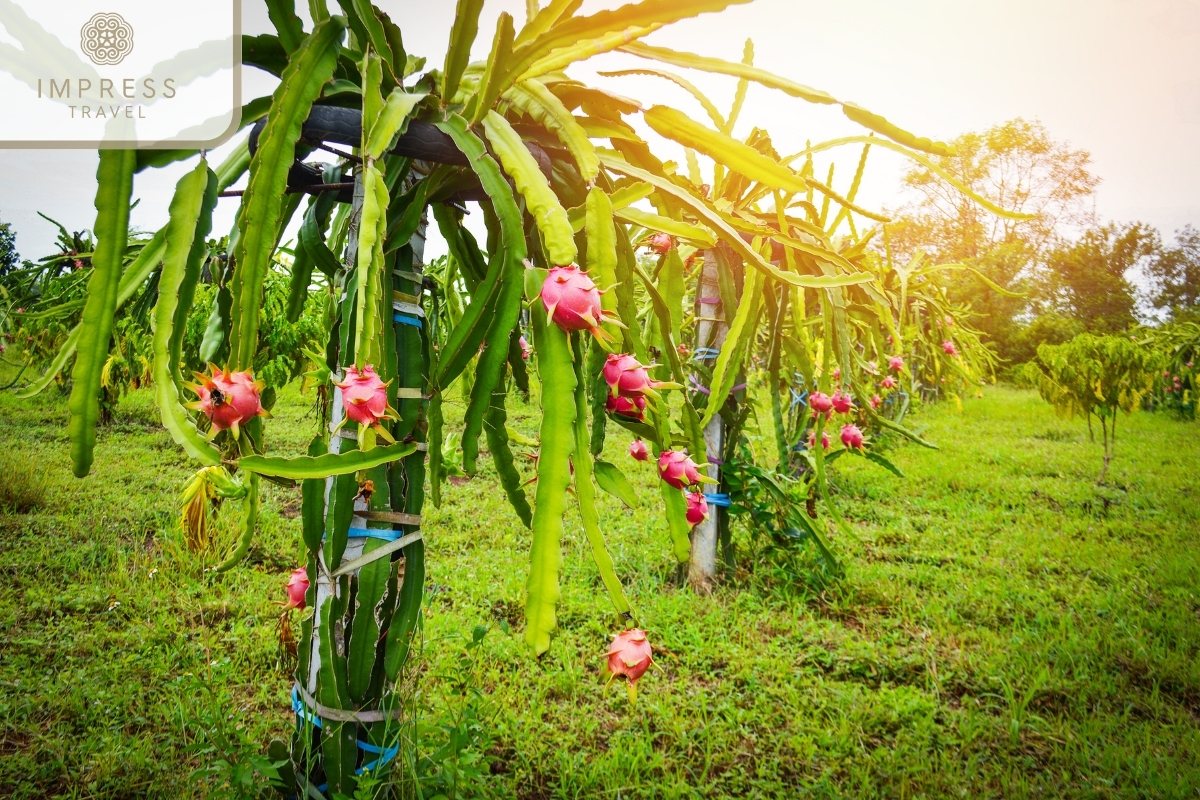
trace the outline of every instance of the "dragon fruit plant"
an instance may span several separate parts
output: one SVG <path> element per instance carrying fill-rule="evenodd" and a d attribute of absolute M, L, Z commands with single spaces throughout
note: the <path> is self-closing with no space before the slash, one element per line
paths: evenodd
<path fill-rule="evenodd" d="M 650 649 L 605 544 L 595 489 L 624 485 L 616 466 L 598 460 L 610 423 L 633 431 L 659 465 L 664 524 L 674 557 L 687 562 L 702 499 L 689 499 L 727 453 L 708 453 L 705 430 L 746 396 L 741 376 L 758 341 L 771 342 L 765 362 L 779 388 L 781 370 L 803 373 L 810 388 L 869 396 L 858 380 L 849 326 L 896 327 L 875 309 L 890 290 L 858 234 L 881 216 L 853 203 L 859 178 L 845 195 L 817 179 L 812 154 L 852 143 L 920 158 L 952 152 L 862 108 L 753 66 L 752 47 L 740 64 L 643 42 L 661 27 L 749 0 L 646 0 L 585 15 L 569 0 L 529 1 L 524 24 L 501 12 L 485 59 L 471 62 L 483 0 L 458 0 L 444 61 L 428 71 L 390 15 L 366 0 L 308 3 L 314 22 L 307 28 L 289 0 L 271 0 L 274 34 L 245 39 L 244 63 L 281 78 L 273 94 L 247 104 L 241 123 L 255 128 L 224 163 L 210 166 L 202 151 L 101 151 L 97 173 L 95 245 L 81 322 L 54 374 L 74 355 L 69 430 L 75 473 L 84 477 L 93 463 L 101 375 L 116 312 L 145 283 L 156 280 L 152 376 L 163 425 L 201 469 L 189 485 L 190 504 L 217 495 L 243 503 L 242 531 L 215 574 L 236 568 L 251 547 L 264 480 L 303 488 L 302 531 L 310 575 L 293 696 L 299 723 L 282 775 L 301 797 L 323 792 L 353 795 L 362 769 L 378 776 L 393 764 L 357 746 L 394 737 L 398 690 L 422 604 L 426 568 L 421 513 L 426 497 L 439 504 L 450 468 L 476 475 L 482 435 L 516 517 L 531 530 L 524 637 L 534 654 L 546 652 L 556 627 L 563 519 L 574 501 L 614 612 L 610 669 L 635 684 L 651 663 Z M 736 77 L 741 83 L 835 109 L 866 130 L 782 159 L 759 127 L 744 141 L 733 138 L 742 102 L 723 115 L 706 97 L 712 124 L 666 105 L 647 105 L 567 76 L 575 62 L 612 51 L 679 68 Z M 282 233 L 295 218 L 300 230 L 290 273 L 289 315 L 317 294 L 325 319 L 326 344 L 311 373 L 326 421 L 304 455 L 275 452 L 250 395 L 265 318 L 264 287 L 273 275 Z M 240 203 L 202 346 L 234 389 L 232 405 L 212 372 L 196 410 L 182 380 L 183 325 L 209 272 L 200 269 L 215 206 L 227 194 Z M 136 174 L 184 159 L 193 165 L 177 185 L 166 224 L 133 264 L 123 265 Z M 522 480 L 506 429 L 506 398 L 540 380 L 540 431 L 535 483 Z M 627 116 L 696 155 L 687 177 L 657 157 Z M 425 212 L 430 212 L 452 254 L 436 273 L 422 262 Z M 488 233 L 485 247 L 463 226 L 463 202 L 478 202 Z M 720 349 L 685 309 L 689 301 L 727 328 Z M 465 396 L 463 429 L 447 431 L 442 403 Z M 321 169 L 297 158 L 318 143 L 339 156 Z M 660 261 L 657 271 L 644 271 L 635 253 L 648 236 Z M 817 307 L 837 310 L 819 331 L 805 323 Z M 460 442 L 461 465 L 446 462 L 449 441 Z M 803 415 L 821 439 L 827 418 Z M 616 88 L 634 70 L 602 74 Z M 822 449 L 812 462 L 823 487 Z M 245 192 L 225 191 L 248 173 Z M 866 358 L 886 357 L 874 344 Z"/>

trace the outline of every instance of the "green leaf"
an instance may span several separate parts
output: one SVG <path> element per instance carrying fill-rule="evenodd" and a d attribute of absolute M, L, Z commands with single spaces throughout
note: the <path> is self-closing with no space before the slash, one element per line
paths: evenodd
<path fill-rule="evenodd" d="M 635 489 L 617 466 L 605 461 L 595 461 L 595 478 L 603 490 L 616 497 L 631 508 L 637 508 L 642 505 Z"/>
<path fill-rule="evenodd" d="M 648 125 L 659 134 L 706 155 L 719 164 L 750 179 L 779 190 L 797 194 L 805 193 L 808 188 L 805 179 L 786 167 L 767 157 L 748 145 L 718 131 L 714 131 L 695 121 L 682 112 L 665 106 L 655 106 L 644 112 L 643 116 Z"/>
<path fill-rule="evenodd" d="M 400 460 L 416 451 L 416 443 L 399 443 L 394 445 L 376 447 L 368 451 L 354 450 L 343 453 L 330 453 L 318 456 L 304 456 L 288 458 L 253 455 L 243 457 L 236 462 L 240 468 L 248 472 L 264 476 L 296 480 L 320 478 L 351 473 Z"/>
<path fill-rule="evenodd" d="M 894 464 L 888 459 L 882 455 L 873 451 L 867 451 L 864 455 L 866 459 L 879 465 L 891 472 L 900 478 L 906 478 L 905 474 Z"/>
<path fill-rule="evenodd" d="M 80 324 L 81 332 L 75 366 L 72 372 L 73 387 L 68 404 L 70 419 L 68 425 L 74 474 L 81 478 L 88 474 L 92 463 L 101 388 L 101 372 L 108 355 L 120 282 L 123 257 L 127 242 L 129 213 L 136 153 L 130 150 L 101 150 L 97 172 L 98 187 L 95 202 L 97 217 L 94 229 L 97 241 L 92 258 L 92 274 L 88 284 L 88 293 Z"/>
<path fill-rule="evenodd" d="M 446 54 L 440 95 L 444 103 L 448 103 L 458 91 L 460 81 L 470 59 L 470 52 L 478 31 L 479 16 L 483 6 L 483 0 L 458 0 L 455 17 Z"/>
<path fill-rule="evenodd" d="M 824 104 L 834 104 L 839 101 L 827 93 L 772 74 L 765 70 L 751 66 L 648 45 L 639 42 L 620 47 L 621 51 L 644 58 L 671 64 L 678 67 L 697 69 L 706 72 L 744 78 L 783 92 L 811 103 Z"/>
<path fill-rule="evenodd" d="M 548 320 L 539 303 L 530 310 L 533 320 L 538 369 L 542 382 L 541 448 L 537 468 L 536 498 L 533 519 L 533 539 L 527 588 L 525 640 L 538 656 L 549 649 L 551 633 L 556 626 L 555 606 L 560 596 L 559 575 L 561 564 L 561 544 L 567 492 L 571 482 L 570 461 L 575 449 L 575 429 L 576 415 L 575 392 L 576 378 L 567 334 Z"/>
<path fill-rule="evenodd" d="M 345 30 L 345 18 L 332 17 L 317 25 L 293 55 L 273 96 L 271 113 L 259 139 L 259 146 L 251 162 L 249 180 L 239 221 L 240 236 L 236 252 L 237 268 L 231 289 L 234 295 L 234 328 L 231 332 L 231 359 L 235 368 L 250 368 L 256 351 L 262 287 L 276 244 L 281 218 L 282 202 L 301 127 L 322 87 L 332 76 L 337 65 L 341 39 Z"/>
<path fill-rule="evenodd" d="M 380 158 L 393 147 L 398 136 L 405 132 L 412 110 L 429 95 L 425 93 L 408 93 L 398 87 L 390 93 L 378 117 L 371 126 L 367 144 L 367 155 L 375 159 Z"/>
<path fill-rule="evenodd" d="M 197 167 L 180 180 L 169 208 L 170 220 L 166 229 L 166 250 L 159 282 L 159 292 L 154 314 L 153 363 L 155 395 L 163 423 L 173 438 L 189 455 L 208 467 L 221 464 L 221 453 L 202 436 L 180 403 L 179 346 L 201 264 L 194 254 L 196 244 L 204 247 L 216 201 L 217 180 L 203 159 Z"/>

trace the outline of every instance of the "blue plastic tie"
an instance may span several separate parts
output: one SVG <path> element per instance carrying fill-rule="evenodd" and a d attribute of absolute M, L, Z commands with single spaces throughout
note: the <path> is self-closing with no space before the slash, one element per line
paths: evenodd
<path fill-rule="evenodd" d="M 381 540 L 387 542 L 395 541 L 405 535 L 405 532 L 386 529 L 373 529 L 354 527 L 349 527 L 348 532 L 348 538 L 369 538 Z"/>
<path fill-rule="evenodd" d="M 698 348 L 694 351 L 693 358 L 699 361 L 717 358 L 720 354 L 720 349 L 704 347 L 705 348 Z"/>
<path fill-rule="evenodd" d="M 414 327 L 420 329 L 424 326 L 422 322 L 419 318 L 396 313 L 393 317 L 394 322 Z"/>
<path fill-rule="evenodd" d="M 792 395 L 793 401 L 792 399 L 791 407 L 795 407 L 797 405 L 807 406 L 806 400 L 809 393 L 806 391 L 798 394 L 794 389 L 789 389 Z"/>
<path fill-rule="evenodd" d="M 733 504 L 729 494 L 713 494 L 705 493 L 704 496 L 706 500 L 710 505 L 727 508 Z"/>
<path fill-rule="evenodd" d="M 355 770 L 355 774 L 360 776 L 367 771 L 391 762 L 398 755 L 399 745 L 384 748 L 356 739 L 358 749 L 367 753 L 381 756 L 375 760 Z M 292 696 L 292 702 L 293 710 L 301 720 L 311 722 L 318 730 L 323 728 L 320 718 L 308 711 L 300 697 L 298 687 L 293 687 Z M 326 792 L 327 784 L 317 787 L 317 791 L 322 793 Z"/>

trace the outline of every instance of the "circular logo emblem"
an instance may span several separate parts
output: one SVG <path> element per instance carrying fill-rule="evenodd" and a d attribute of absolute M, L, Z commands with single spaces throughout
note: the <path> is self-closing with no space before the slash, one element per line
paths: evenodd
<path fill-rule="evenodd" d="M 114 65 L 119 63 L 133 51 L 133 28 L 117 13 L 97 13 L 81 28 L 81 49 L 95 65 Z"/>

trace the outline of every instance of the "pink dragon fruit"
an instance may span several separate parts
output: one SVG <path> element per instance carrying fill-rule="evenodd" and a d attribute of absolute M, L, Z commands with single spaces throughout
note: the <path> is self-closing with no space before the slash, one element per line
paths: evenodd
<path fill-rule="evenodd" d="M 652 648 L 645 633 L 639 629 L 630 629 L 616 635 L 607 654 L 607 666 L 611 676 L 610 681 L 618 677 L 627 678 L 631 703 L 636 699 L 636 683 L 643 676 L 653 663 Z"/>
<path fill-rule="evenodd" d="M 659 456 L 658 465 L 661 478 L 669 485 L 677 489 L 700 482 L 701 476 L 695 464 L 685 452 L 674 450 L 666 450 Z"/>
<path fill-rule="evenodd" d="M 870 404 L 873 410 L 877 410 L 881 406 L 883 402 L 882 398 L 878 394 L 874 394 L 870 399 Z"/>
<path fill-rule="evenodd" d="M 649 450 L 645 442 L 640 439 L 635 439 L 630 445 L 629 450 L 629 454 L 634 460 L 641 461 L 648 461 L 650 457 Z"/>
<path fill-rule="evenodd" d="M 645 239 L 643 243 L 651 249 L 656 255 L 665 255 L 669 253 L 674 245 L 672 237 L 665 233 L 657 233 Z"/>
<path fill-rule="evenodd" d="M 840 380 L 842 375 L 840 367 L 835 367 L 831 374 L 834 380 Z"/>
<path fill-rule="evenodd" d="M 282 606 L 285 610 L 294 608 L 304 609 L 306 605 L 305 597 L 309 587 L 309 581 L 306 568 L 301 567 L 291 572 L 286 588 L 288 602 Z"/>
<path fill-rule="evenodd" d="M 265 385 L 261 382 L 255 382 L 250 371 L 230 372 L 211 366 L 211 375 L 193 373 L 200 383 L 188 386 L 200 399 L 186 407 L 201 411 L 212 423 L 210 438 L 223 430 L 230 429 L 236 438 L 240 426 L 256 416 L 267 416 L 267 412 L 262 408 L 260 394 Z"/>
<path fill-rule="evenodd" d="M 862 432 L 854 423 L 843 426 L 840 437 L 842 442 L 845 447 L 863 450 L 864 437 Z"/>
<path fill-rule="evenodd" d="M 853 407 L 852 398 L 849 394 L 838 391 L 832 396 L 831 400 L 834 411 L 840 414 L 850 413 Z"/>
<path fill-rule="evenodd" d="M 613 413 L 640 421 L 644 418 L 644 412 L 647 402 L 645 397 L 639 395 L 631 397 L 626 397 L 610 394 L 606 401 L 606 410 Z"/>
<path fill-rule="evenodd" d="M 708 518 L 708 504 L 703 492 L 687 492 L 686 497 L 687 507 L 686 516 L 688 523 L 693 527 Z"/>
<path fill-rule="evenodd" d="M 612 338 L 599 327 L 604 317 L 601 301 L 601 293 L 588 275 L 575 265 L 551 268 L 541 290 L 541 298 L 546 311 L 555 324 L 565 331 L 589 331 L 598 338 Z"/>
<path fill-rule="evenodd" d="M 810 407 L 815 415 L 824 414 L 829 415 L 834 406 L 833 399 L 829 396 L 820 391 L 816 391 L 810 394 L 808 401 Z"/>
<path fill-rule="evenodd" d="M 953 357 L 957 357 L 959 354 L 954 342 L 946 340 L 941 344 L 944 353 Z"/>
<path fill-rule="evenodd" d="M 1162 375 L 1163 378 L 1170 378 L 1171 374 L 1169 371 L 1164 371 Z"/>
<path fill-rule="evenodd" d="M 519 338 L 518 342 L 521 352 L 522 361 L 528 361 L 532 354 L 533 350 L 529 344 L 525 336 L 521 335 Z"/>
<path fill-rule="evenodd" d="M 904 360 L 899 356 L 894 356 L 889 358 L 888 363 L 890 369 L 895 372 L 900 372 L 904 367 Z"/>
<path fill-rule="evenodd" d="M 362 426 L 374 429 L 378 433 L 384 433 L 384 438 L 391 439 L 380 423 L 383 419 L 395 419 L 398 415 L 389 408 L 387 400 L 387 384 L 382 381 L 371 365 L 366 365 L 361 371 L 353 366 L 347 367 L 344 382 L 334 382 L 342 391 L 342 401 L 348 419 Z"/>
<path fill-rule="evenodd" d="M 1191 369 L 1195 366 L 1193 361 L 1190 361 L 1186 363 L 1186 368 Z"/>
<path fill-rule="evenodd" d="M 890 390 L 895 389 L 898 385 L 896 381 L 891 375 L 887 376 L 881 381 L 880 386 L 885 389 Z"/>
<path fill-rule="evenodd" d="M 831 441 L 828 433 L 824 432 L 822 434 L 821 442 L 823 450 L 828 450 L 830 446 Z M 810 431 L 808 441 L 808 445 L 809 449 L 815 449 L 816 435 L 816 431 Z"/>
<path fill-rule="evenodd" d="M 602 374 L 611 391 L 620 396 L 627 397 L 641 396 L 644 402 L 644 395 L 653 394 L 655 389 L 663 384 L 650 379 L 647 369 L 634 356 L 625 354 L 608 354 Z"/>

